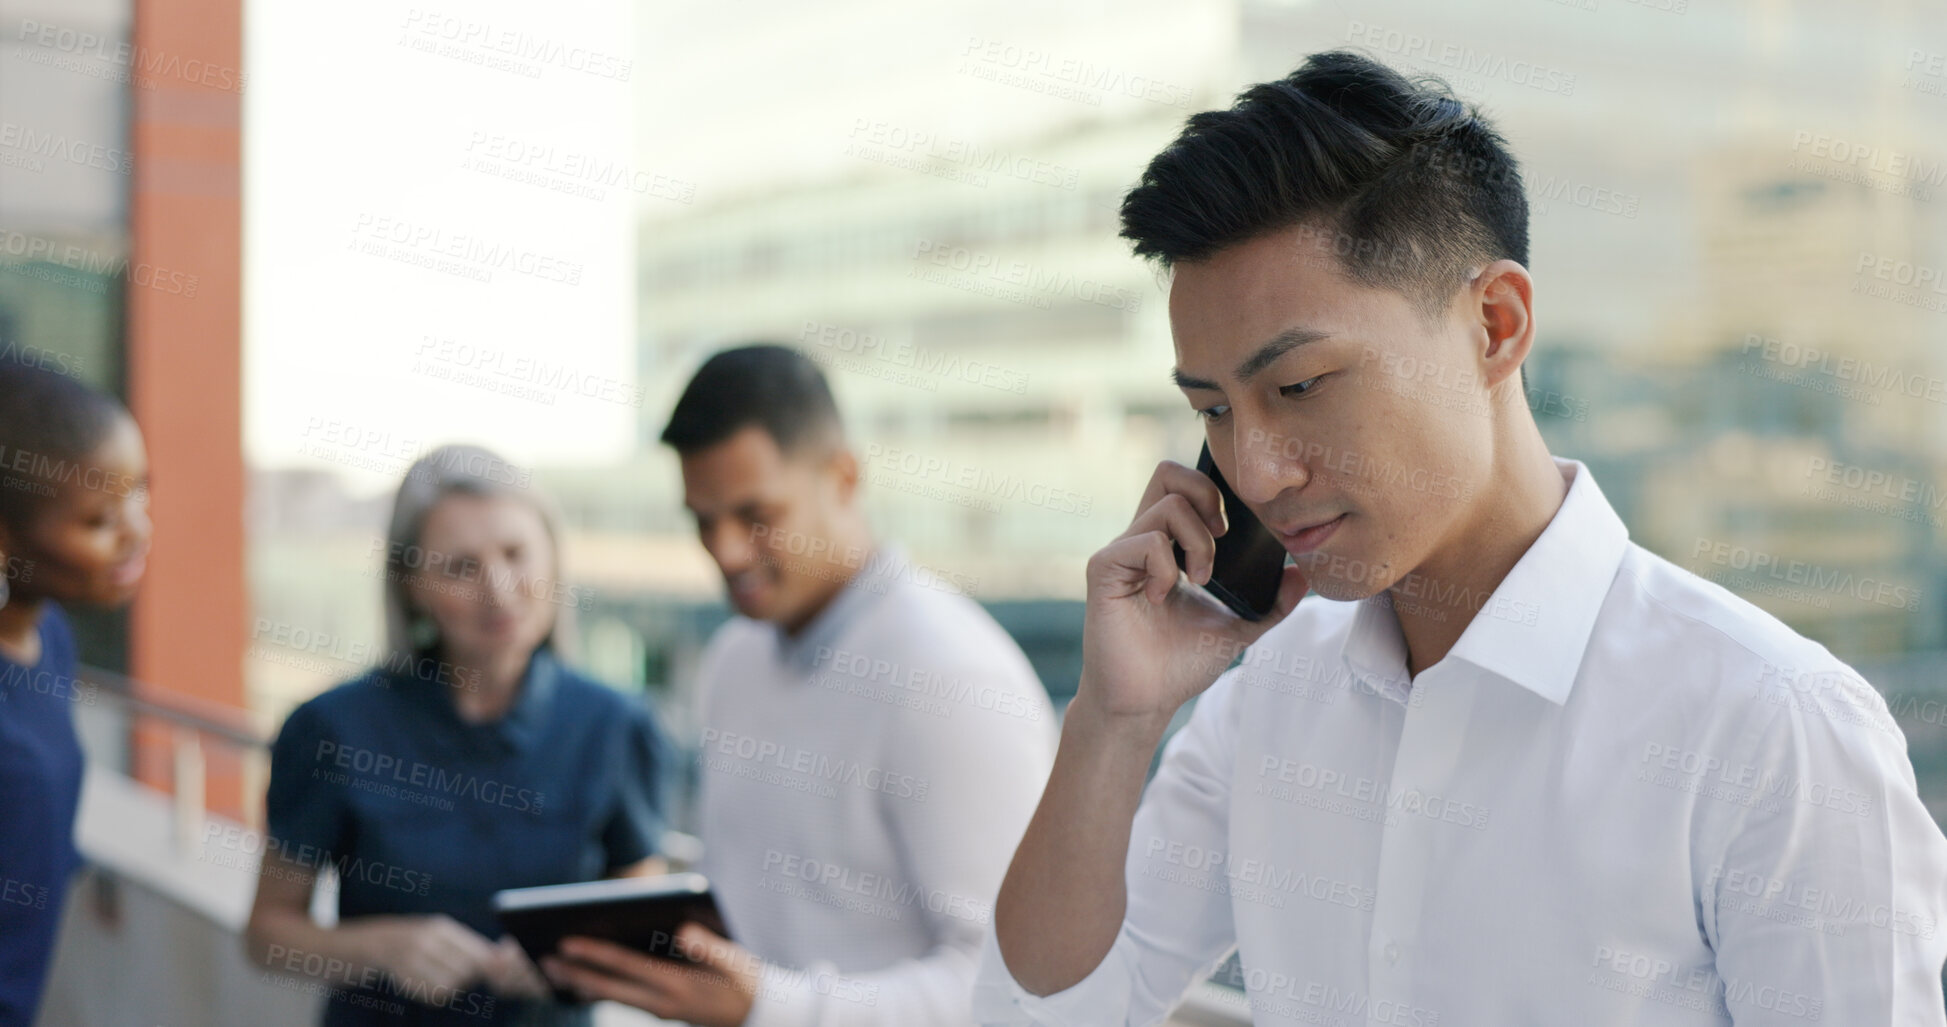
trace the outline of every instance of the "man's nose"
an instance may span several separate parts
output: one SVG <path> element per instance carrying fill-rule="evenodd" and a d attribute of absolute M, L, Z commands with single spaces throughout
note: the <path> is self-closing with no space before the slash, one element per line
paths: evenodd
<path fill-rule="evenodd" d="M 1289 435 L 1258 428 L 1240 426 L 1234 441 L 1232 472 L 1227 478 L 1232 490 L 1239 498 L 1256 507 L 1264 506 L 1285 490 L 1304 488 L 1309 479 L 1304 442 Z"/>
<path fill-rule="evenodd" d="M 704 542 L 705 548 L 718 565 L 721 572 L 726 576 L 735 574 L 747 569 L 753 562 L 758 543 L 752 528 L 746 525 L 722 524 L 714 526 L 705 533 Z"/>

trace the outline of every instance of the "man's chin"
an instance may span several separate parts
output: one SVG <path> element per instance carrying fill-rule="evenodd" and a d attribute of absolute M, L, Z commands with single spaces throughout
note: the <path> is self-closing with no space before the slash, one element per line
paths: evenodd
<path fill-rule="evenodd" d="M 1356 576 L 1329 573 L 1322 567 L 1315 573 L 1309 573 L 1307 583 L 1311 591 L 1324 598 L 1336 601 L 1354 602 L 1369 598 L 1383 591 L 1393 583 L 1389 576 L 1374 572 L 1380 570 L 1360 561 L 1333 560 L 1328 563 L 1335 569 L 1345 567 L 1367 572 Z M 1301 568 L 1306 566 L 1300 561 Z"/>

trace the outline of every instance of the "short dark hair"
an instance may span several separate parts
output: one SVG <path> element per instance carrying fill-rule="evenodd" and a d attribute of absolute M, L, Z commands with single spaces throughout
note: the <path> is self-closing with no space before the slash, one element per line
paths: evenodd
<path fill-rule="evenodd" d="M 801 352 L 780 344 L 756 343 L 719 351 L 701 365 L 677 402 L 660 439 L 684 456 L 720 443 L 747 426 L 759 425 L 772 437 L 782 452 L 795 455 L 814 445 L 833 446 L 842 441 L 842 421 L 828 384 L 820 368 Z"/>
<path fill-rule="evenodd" d="M 1429 76 L 1412 80 L 1362 54 L 1339 50 L 1313 54 L 1288 77 L 1245 89 L 1230 109 L 1193 114 L 1178 137 L 1153 159 L 1121 205 L 1122 236 L 1132 240 L 1136 254 L 1170 264 L 1203 259 L 1231 245 L 1302 224 L 1318 225 L 1345 275 L 1363 284 L 1399 290 L 1430 320 L 1443 309 L 1471 265 L 1505 257 L 1527 265 L 1528 211 L 1518 168 L 1504 141 L 1478 111 L 1455 98 L 1444 82 Z"/>
<path fill-rule="evenodd" d="M 15 530 L 27 529 L 54 494 L 55 486 L 106 439 L 126 410 L 118 400 L 58 371 L 20 359 L 0 356 L 0 451 L 9 469 L 0 470 L 0 523 Z"/>

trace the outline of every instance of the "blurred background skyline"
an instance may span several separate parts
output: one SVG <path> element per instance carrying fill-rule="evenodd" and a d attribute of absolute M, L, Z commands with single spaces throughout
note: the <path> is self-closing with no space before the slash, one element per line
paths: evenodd
<path fill-rule="evenodd" d="M 142 619 L 98 618 L 85 627 L 142 679 L 239 708 L 265 733 L 297 702 L 358 672 L 381 633 L 377 568 L 391 491 L 412 459 L 444 441 L 480 442 L 527 468 L 567 514 L 564 578 L 581 589 L 585 663 L 616 686 L 655 694 L 676 732 L 689 727 L 688 667 L 726 606 L 683 508 L 675 458 L 654 441 L 678 390 L 708 352 L 754 338 L 797 344 L 826 367 L 867 470 L 866 502 L 879 531 L 988 606 L 1023 643 L 1059 704 L 1075 686 L 1083 562 L 1121 528 L 1157 459 L 1193 459 L 1202 430 L 1173 385 L 1163 281 L 1116 237 L 1119 197 L 1184 120 L 1326 48 L 1351 47 L 1445 82 L 1494 120 L 1524 164 L 1540 337 L 1528 366 L 1531 406 L 1554 452 L 1587 461 L 1640 544 L 1739 593 L 1852 662 L 1894 700 L 1924 777 L 1947 766 L 1938 691 L 1947 637 L 1947 359 L 1947 34 L 1938 4 L 1553 0 L 1464 5 L 1421 2 L 1223 2 L 922 7 L 869 0 L 811 9 L 789 4 L 246 5 L 236 31 L 248 62 L 211 63 L 137 37 L 134 3 L 5 1 L 0 108 L 0 344 L 65 354 L 79 374 L 141 400 L 140 367 L 168 378 L 171 401 L 206 395 L 234 438 L 238 577 L 185 567 L 177 597 L 232 593 L 245 615 L 236 650 L 197 654 L 196 673 L 143 668 Z M 171 262 L 142 256 L 144 196 L 189 196 L 234 212 L 241 232 L 233 256 L 197 247 L 193 217 Z M 231 133 L 232 166 L 140 144 L 145 126 Z M 170 301 L 208 314 L 235 292 L 236 329 L 145 330 L 144 305 Z M 165 428 L 155 494 L 167 504 L 173 484 Z M 1947 779 L 1922 786 L 1947 811 Z"/>
<path fill-rule="evenodd" d="M 1523 164 L 1539 337 L 1527 366 L 1530 406 L 1553 452 L 1586 461 L 1639 544 L 1740 594 L 1855 665 L 1890 701 L 1935 818 L 1947 820 L 1947 91 L 1947 11 L 1938 0 L 1830 4 L 1804 0 L 1316 0 L 954 5 L 624 2 L 298 5 L 244 0 L 0 0 L 0 351 L 40 356 L 129 400 L 151 444 L 158 546 L 132 613 L 76 615 L 84 654 L 175 713 L 174 728 L 88 725 L 91 759 L 250 824 L 260 823 L 261 743 L 296 703 L 365 669 L 382 636 L 379 576 L 390 496 L 411 460 L 446 441 L 484 444 L 524 467 L 565 512 L 563 579 L 576 588 L 584 665 L 618 688 L 652 697 L 673 735 L 687 742 L 696 724 L 690 668 L 728 609 L 683 507 L 676 459 L 655 441 L 678 391 L 708 352 L 758 338 L 798 345 L 826 368 L 868 475 L 864 501 L 882 538 L 899 539 L 932 577 L 973 594 L 1019 639 L 1060 708 L 1076 685 L 1084 562 L 1124 527 L 1157 460 L 1193 461 L 1203 430 L 1173 385 L 1164 283 L 1116 237 L 1120 197 L 1185 120 L 1327 48 L 1352 47 L 1408 73 L 1437 75 L 1494 121 Z"/>

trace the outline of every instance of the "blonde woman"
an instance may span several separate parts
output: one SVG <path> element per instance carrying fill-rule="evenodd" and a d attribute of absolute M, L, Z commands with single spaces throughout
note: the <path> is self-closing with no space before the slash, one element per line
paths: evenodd
<path fill-rule="evenodd" d="M 520 471 L 478 446 L 445 446 L 417 461 L 399 489 L 387 545 L 384 591 L 389 639 L 382 665 L 295 708 L 273 746 L 266 812 L 269 839 L 246 937 L 252 960 L 267 968 L 319 978 L 332 987 L 323 1022 L 328 1027 L 381 1024 L 586 1024 L 587 1010 L 552 1002 L 547 985 L 511 938 L 500 935 L 489 904 L 494 890 L 658 872 L 666 744 L 650 710 L 563 663 L 572 611 L 586 593 L 559 585 L 556 518 Z M 317 874 L 329 864 L 339 876 L 338 923 L 323 927 L 308 914 Z"/>

